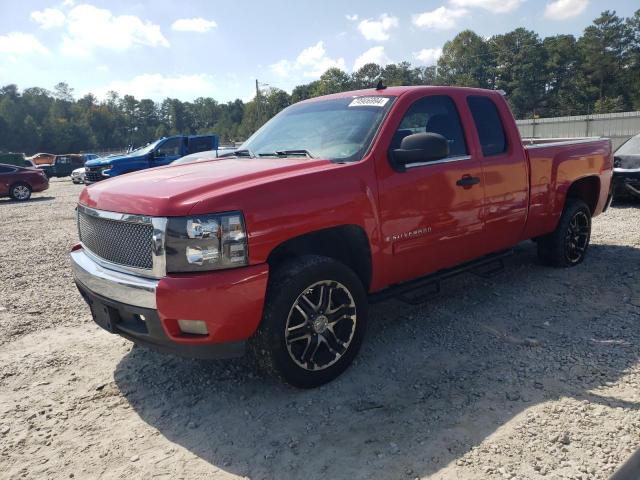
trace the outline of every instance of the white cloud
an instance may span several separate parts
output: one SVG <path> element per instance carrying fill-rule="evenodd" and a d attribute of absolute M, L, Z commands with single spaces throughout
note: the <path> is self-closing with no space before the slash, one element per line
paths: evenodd
<path fill-rule="evenodd" d="M 294 62 L 284 59 L 270 66 L 271 71 L 277 75 L 282 77 L 286 77 L 295 74 L 300 73 L 305 77 L 318 77 L 327 70 L 334 67 L 345 70 L 345 62 L 343 58 L 333 59 L 327 56 L 323 41 L 319 41 L 318 43 L 303 50 L 302 50 Z"/>
<path fill-rule="evenodd" d="M 426 48 L 414 53 L 413 52 L 413 57 L 420 62 L 426 65 L 433 65 L 437 63 L 437 61 L 442 54 L 442 48 Z"/>
<path fill-rule="evenodd" d="M 524 0 L 450 0 L 451 6 L 462 8 L 470 8 L 477 7 L 485 9 L 495 13 L 504 13 L 512 11 L 518 8 L 522 4 Z"/>
<path fill-rule="evenodd" d="M 457 20 L 466 16 L 469 14 L 469 10 L 462 8 L 450 8 L 442 6 L 433 10 L 414 15 L 412 19 L 413 24 L 421 28 L 431 28 L 439 30 L 446 30 L 454 28 Z"/>
<path fill-rule="evenodd" d="M 361 21 L 358 25 L 358 29 L 365 39 L 377 41 L 387 41 L 390 37 L 389 32 L 392 28 L 396 28 L 399 23 L 397 18 L 390 16 L 385 13 L 383 13 L 378 20 L 366 19 Z"/>
<path fill-rule="evenodd" d="M 101 99 L 106 97 L 107 92 L 112 90 L 117 92 L 121 95 L 132 95 L 138 98 L 150 98 L 156 100 L 161 100 L 168 97 L 184 100 L 191 100 L 200 96 L 207 97 L 215 96 L 216 88 L 212 75 L 202 74 L 167 76 L 160 74 L 142 74 L 125 81 L 121 80 L 113 81 L 105 86 L 87 90 L 80 94 L 92 93 Z"/>
<path fill-rule="evenodd" d="M 183 19 L 179 19 L 174 22 L 171 26 L 172 30 L 177 31 L 184 31 L 189 32 L 204 33 L 218 26 L 215 21 L 197 17 L 195 18 Z"/>
<path fill-rule="evenodd" d="M 108 72 L 110 70 L 108 66 L 106 65 L 101 65 L 97 67 L 97 70 L 103 72 Z"/>
<path fill-rule="evenodd" d="M 346 16 L 345 14 L 345 18 L 350 21 L 357 21 L 359 18 L 358 14 L 355 14 L 351 15 L 347 14 Z"/>
<path fill-rule="evenodd" d="M 58 9 L 52 8 L 47 8 L 41 11 L 33 11 L 30 15 L 31 20 L 39 24 L 42 28 L 46 29 L 50 28 L 63 26 L 65 22 L 65 14 Z"/>
<path fill-rule="evenodd" d="M 590 0 L 555 0 L 547 3 L 544 14 L 545 18 L 552 20 L 564 20 L 581 14 L 586 8 Z"/>
<path fill-rule="evenodd" d="M 63 0 L 62 5 L 64 7 L 70 7 L 74 5 L 75 3 L 75 1 L 73 0 Z"/>
<path fill-rule="evenodd" d="M 356 58 L 353 67 L 353 72 L 359 69 L 363 66 L 369 63 L 374 63 L 383 66 L 393 62 L 386 54 L 383 46 L 377 46 L 369 49 Z"/>
<path fill-rule="evenodd" d="M 0 37 L 0 54 L 16 55 L 35 54 L 46 54 L 50 51 L 33 35 L 20 32 L 12 32 Z"/>
<path fill-rule="evenodd" d="M 143 21 L 138 16 L 126 15 L 117 16 L 112 14 L 110 10 L 98 8 L 87 4 L 83 4 L 74 7 L 65 15 L 62 11 L 54 9 L 46 9 L 40 12 L 32 12 L 32 19 L 41 24 L 43 28 L 60 27 L 65 27 L 61 48 L 62 54 L 83 56 L 90 54 L 94 49 L 101 48 L 119 51 L 123 51 L 135 45 L 168 47 L 169 43 L 162 33 L 159 26 L 148 21 Z"/>

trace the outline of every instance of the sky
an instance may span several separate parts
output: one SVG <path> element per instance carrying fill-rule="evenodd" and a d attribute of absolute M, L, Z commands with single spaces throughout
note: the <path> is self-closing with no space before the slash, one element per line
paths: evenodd
<path fill-rule="evenodd" d="M 155 100 L 170 97 L 188 101 L 206 95 L 224 102 L 238 98 L 247 101 L 254 96 L 256 78 L 262 87 L 278 87 L 290 92 L 294 86 L 317 79 L 327 69 L 335 66 L 349 72 L 368 62 L 383 64 L 408 61 L 416 65 L 431 65 L 436 62 L 444 43 L 462 30 L 471 29 L 483 36 L 505 33 L 521 26 L 535 31 L 542 37 L 561 33 L 578 35 L 605 9 L 615 10 L 621 17 L 631 16 L 640 6 L 640 0 L 327 0 L 316 1 L 294 0 L 245 1 L 196 0 L 112 1 L 42 0 L 16 1 L 0 0 L 0 85 L 15 83 L 22 89 L 35 86 L 50 89 L 58 82 L 68 82 L 77 98 L 89 92 L 102 99 L 109 90 Z"/>

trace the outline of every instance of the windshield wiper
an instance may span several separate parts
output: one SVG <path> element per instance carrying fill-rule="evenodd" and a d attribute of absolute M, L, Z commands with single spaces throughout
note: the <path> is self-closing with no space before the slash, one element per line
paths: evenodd
<path fill-rule="evenodd" d="M 314 158 L 312 154 L 308 150 L 302 149 L 291 149 L 289 150 L 279 150 L 274 152 L 268 153 L 258 153 L 258 156 L 262 157 L 263 156 L 275 156 L 279 157 L 300 156 L 305 156 L 309 158 Z"/>
<path fill-rule="evenodd" d="M 239 149 L 241 150 L 236 150 L 232 152 L 225 153 L 223 154 L 218 156 L 217 158 L 231 157 L 246 157 L 253 158 L 253 155 L 250 150 L 246 149 Z"/>

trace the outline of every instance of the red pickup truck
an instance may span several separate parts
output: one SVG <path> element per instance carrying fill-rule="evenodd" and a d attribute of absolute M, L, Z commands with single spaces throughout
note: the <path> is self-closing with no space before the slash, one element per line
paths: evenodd
<path fill-rule="evenodd" d="M 101 182 L 83 190 L 77 207 L 80 242 L 71 252 L 75 281 L 98 324 L 137 343 L 184 356 L 210 358 L 239 356 L 248 345 L 264 368 L 297 387 L 314 387 L 336 378 L 354 359 L 366 333 L 368 301 L 421 287 L 462 268 L 476 267 L 526 239 L 535 239 L 542 262 L 566 268 L 582 262 L 589 244 L 592 218 L 608 208 L 612 170 L 612 148 L 607 138 L 524 146 L 507 103 L 499 92 L 455 87 L 392 87 L 342 93 L 312 99 L 290 106 L 267 123 L 238 150 L 211 161 L 151 169 Z"/>

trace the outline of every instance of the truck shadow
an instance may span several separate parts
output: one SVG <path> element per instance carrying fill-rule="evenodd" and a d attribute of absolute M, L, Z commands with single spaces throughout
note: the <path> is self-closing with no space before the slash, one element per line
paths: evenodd
<path fill-rule="evenodd" d="M 506 271 L 489 279 L 464 274 L 443 284 L 443 293 L 421 306 L 409 306 L 393 300 L 372 307 L 368 337 L 356 364 L 335 382 L 312 391 L 296 390 L 255 374 L 249 361 L 203 362 L 159 355 L 136 347 L 121 360 L 114 375 L 116 383 L 140 417 L 166 437 L 221 470 L 254 478 L 412 478 L 431 474 L 456 461 L 525 409 L 547 401 L 568 397 L 606 406 L 639 409 L 640 404 L 617 398 L 606 388 L 640 360 L 640 249 L 610 245 L 593 245 L 588 259 L 581 266 L 566 270 L 549 269 L 536 264 L 534 243 L 519 244 L 514 255 L 506 260 Z"/>

